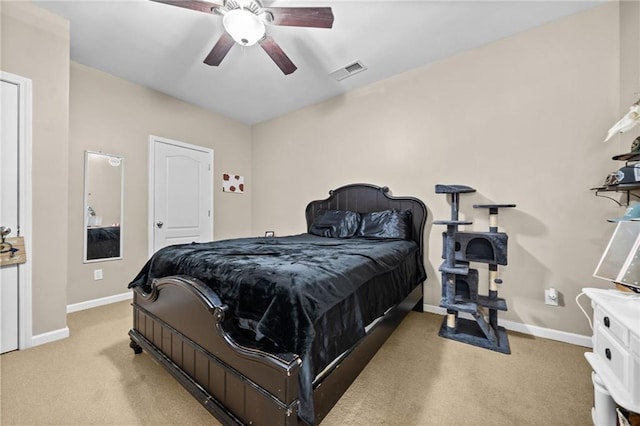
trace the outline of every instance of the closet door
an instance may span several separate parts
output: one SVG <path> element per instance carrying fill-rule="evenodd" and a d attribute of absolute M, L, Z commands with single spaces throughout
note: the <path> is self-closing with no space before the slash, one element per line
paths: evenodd
<path fill-rule="evenodd" d="M 19 86 L 10 82 L 2 80 L 0 90 L 2 101 L 0 109 L 1 115 L 0 160 L 0 226 L 12 229 L 7 236 L 15 236 L 19 228 L 19 192 L 18 169 L 19 137 Z M 19 333 L 19 312 L 18 308 L 19 272 L 20 264 L 0 266 L 0 354 L 18 349 Z M 1 250 L 5 250 L 8 246 L 4 245 Z"/>
<path fill-rule="evenodd" d="M 152 188 L 150 192 L 152 200 L 150 200 L 153 241 L 151 245 L 154 252 L 168 245 L 196 242 L 204 242 L 213 240 L 213 151 L 209 149 L 160 138 L 152 137 L 151 143 L 152 167 Z"/>
<path fill-rule="evenodd" d="M 31 215 L 31 122 L 32 100 L 31 96 L 32 80 L 0 70 L 0 225 L 11 229 L 7 237 L 21 236 L 24 241 L 23 251 L 13 259 L 5 259 L 4 266 L 0 266 L 0 353 L 32 347 L 32 309 L 30 245 Z"/>

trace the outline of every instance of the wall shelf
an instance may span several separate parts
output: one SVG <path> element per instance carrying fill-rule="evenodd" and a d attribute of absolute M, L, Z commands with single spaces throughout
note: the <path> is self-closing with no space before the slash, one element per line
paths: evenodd
<path fill-rule="evenodd" d="M 611 185 L 606 185 L 590 188 L 590 190 L 595 191 L 595 195 L 612 200 L 621 206 L 628 206 L 631 200 L 631 196 L 640 199 L 640 195 L 633 191 L 640 191 L 640 182 L 635 182 L 631 183 L 623 183 Z M 613 156 L 611 160 L 620 161 L 624 161 L 626 166 L 630 162 L 640 161 L 640 152 L 630 152 Z M 621 202 L 611 196 L 603 195 L 606 192 L 611 192 L 622 193 L 626 195 L 626 201 Z"/>
<path fill-rule="evenodd" d="M 629 206 L 632 197 L 639 198 L 640 200 L 640 195 L 632 192 L 640 190 L 640 183 L 635 183 L 633 184 L 622 184 L 590 188 L 594 191 L 596 196 L 609 199 L 615 202 L 621 206 Z M 626 195 L 626 200 L 623 202 L 621 202 L 612 197 L 607 195 L 603 195 L 604 192 L 613 192 L 622 193 Z"/>
<path fill-rule="evenodd" d="M 612 160 L 621 161 L 628 161 L 626 162 L 635 161 L 640 161 L 640 152 L 629 152 L 631 153 L 620 154 L 612 157 Z"/>

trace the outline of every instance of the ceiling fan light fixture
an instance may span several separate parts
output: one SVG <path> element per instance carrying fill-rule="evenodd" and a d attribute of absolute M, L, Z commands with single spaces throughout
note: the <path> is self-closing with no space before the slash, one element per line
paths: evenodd
<path fill-rule="evenodd" d="M 245 46 L 249 46 L 253 45 L 265 37 L 266 31 L 265 24 L 259 16 L 248 10 L 244 9 L 233 9 L 224 14 L 223 21 L 223 25 L 225 29 L 237 43 Z"/>

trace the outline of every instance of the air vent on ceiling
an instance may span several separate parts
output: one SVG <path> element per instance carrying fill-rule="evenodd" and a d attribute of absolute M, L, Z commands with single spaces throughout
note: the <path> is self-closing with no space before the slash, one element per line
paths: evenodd
<path fill-rule="evenodd" d="M 363 71 L 367 69 L 360 61 L 358 61 L 337 70 L 329 74 L 334 78 L 339 81 L 356 74 Z"/>

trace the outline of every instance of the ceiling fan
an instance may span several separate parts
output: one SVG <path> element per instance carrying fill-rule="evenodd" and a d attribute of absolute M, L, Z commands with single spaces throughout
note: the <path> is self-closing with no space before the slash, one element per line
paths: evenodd
<path fill-rule="evenodd" d="M 157 2 L 177 6 L 202 12 L 222 15 L 223 19 L 224 32 L 203 62 L 212 66 L 218 66 L 235 43 L 245 46 L 250 46 L 258 43 L 282 71 L 286 75 L 293 73 L 297 68 L 277 43 L 266 32 L 266 25 L 295 26 L 299 27 L 332 28 L 334 17 L 330 7 L 263 7 L 261 0 L 223 0 L 223 5 L 197 0 L 151 0 Z"/>

